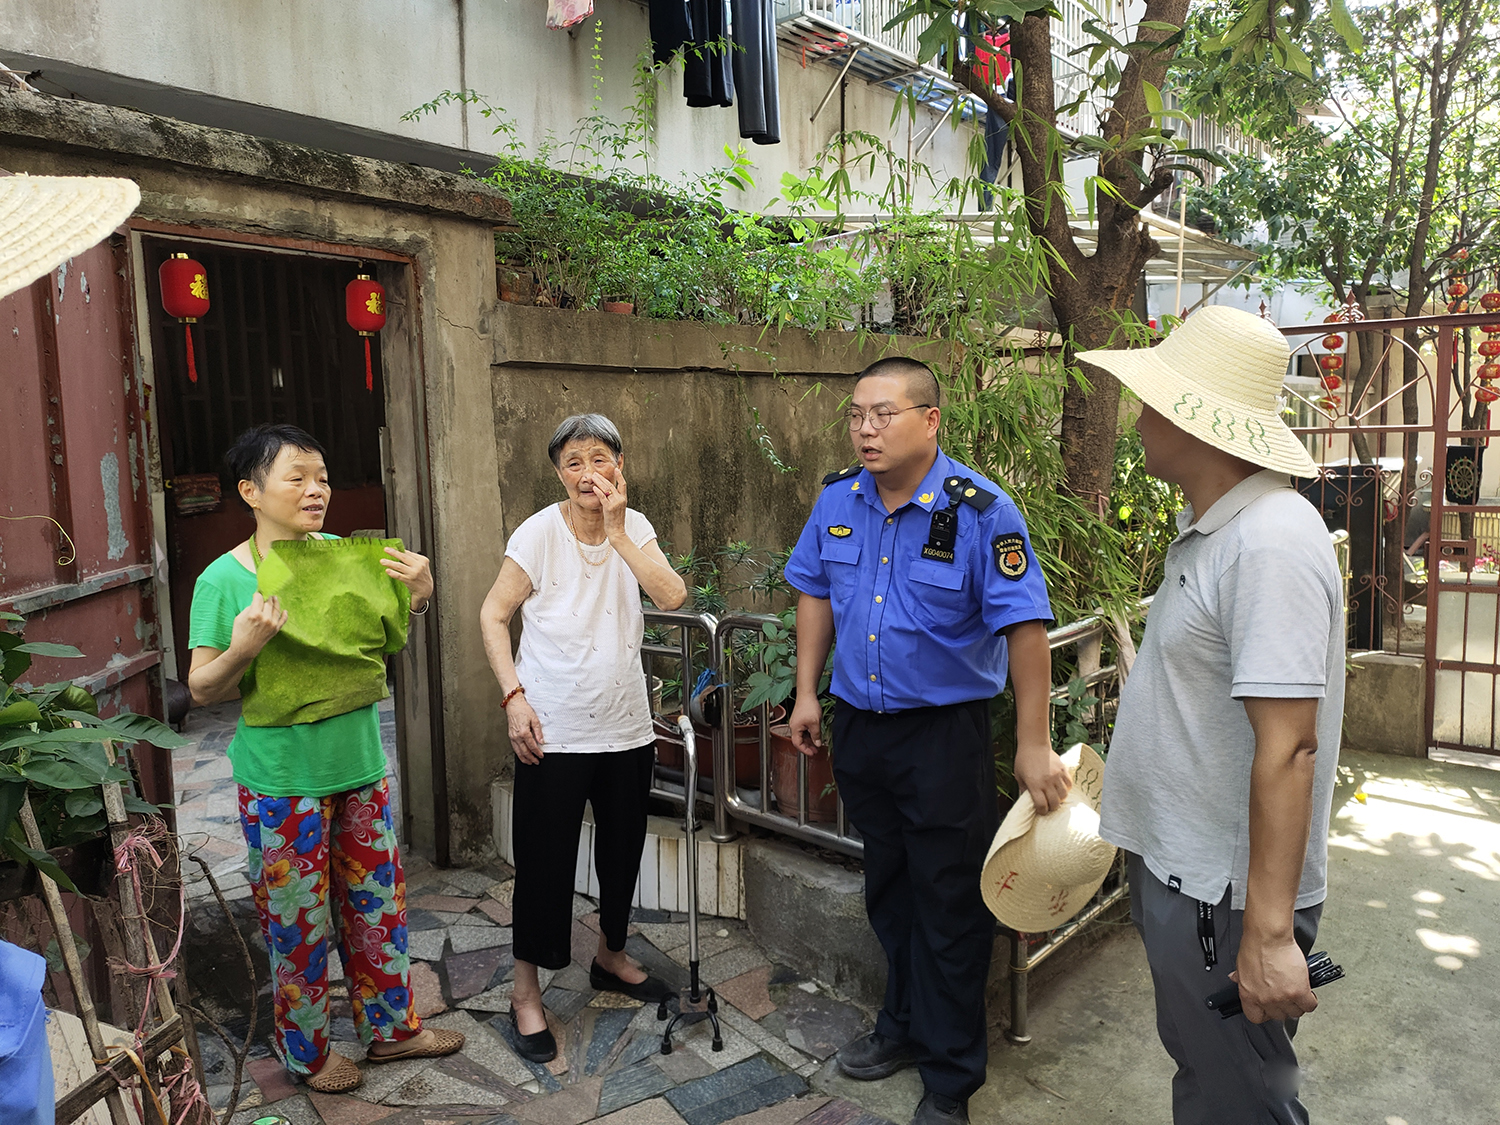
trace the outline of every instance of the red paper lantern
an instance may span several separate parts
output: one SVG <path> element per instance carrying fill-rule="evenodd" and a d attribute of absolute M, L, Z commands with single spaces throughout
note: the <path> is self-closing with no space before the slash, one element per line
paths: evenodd
<path fill-rule="evenodd" d="M 1319 357 L 1319 363 L 1325 372 L 1334 372 L 1341 369 L 1344 362 L 1343 357 L 1331 354 L 1326 354 Z"/>
<path fill-rule="evenodd" d="M 1452 280 L 1447 287 L 1447 292 L 1451 298 L 1456 299 L 1464 297 L 1469 291 L 1468 285 L 1461 280 Z"/>
<path fill-rule="evenodd" d="M 1332 414 L 1337 412 L 1340 406 L 1339 401 L 1331 397 L 1324 397 L 1318 401 L 1317 405 L 1326 412 Z"/>
<path fill-rule="evenodd" d="M 1500 355 L 1500 340 L 1494 339 L 1487 339 L 1480 342 L 1477 349 L 1481 355 L 1487 358 L 1492 358 Z"/>
<path fill-rule="evenodd" d="M 1322 385 L 1326 390 L 1331 392 L 1339 390 L 1342 381 L 1340 376 L 1333 374 L 1327 374 L 1322 377 L 1321 381 Z"/>
<path fill-rule="evenodd" d="M 1480 304 L 1483 309 L 1487 311 L 1491 311 L 1500 310 L 1500 291 L 1491 290 L 1481 295 L 1480 300 Z"/>
<path fill-rule="evenodd" d="M 185 328 L 187 368 L 190 382 L 197 383 L 197 376 L 193 344 L 190 326 L 209 311 L 210 305 L 205 266 L 183 253 L 176 253 L 164 261 L 159 270 L 159 281 L 163 306 L 168 315 L 177 319 Z"/>
<path fill-rule="evenodd" d="M 1485 403 L 1491 403 L 1500 398 L 1500 391 L 1486 385 L 1481 387 L 1476 390 L 1475 395 L 1476 400 Z"/>
<path fill-rule="evenodd" d="M 364 339 L 367 391 L 373 392 L 373 374 L 369 338 L 383 328 L 386 322 L 385 291 L 379 283 L 375 282 L 366 274 L 359 274 L 346 288 L 346 320 Z"/>
<path fill-rule="evenodd" d="M 1487 362 L 1479 367 L 1476 372 L 1477 376 L 1481 381 L 1488 382 L 1500 376 L 1500 364 L 1493 362 Z"/>
<path fill-rule="evenodd" d="M 1344 337 L 1335 333 L 1325 336 L 1321 341 L 1324 348 L 1329 351 L 1335 351 L 1342 347 L 1344 343 Z"/>

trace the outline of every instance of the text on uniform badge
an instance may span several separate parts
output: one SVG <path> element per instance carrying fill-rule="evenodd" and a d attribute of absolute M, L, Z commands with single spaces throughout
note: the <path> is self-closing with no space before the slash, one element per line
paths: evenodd
<path fill-rule="evenodd" d="M 995 564 L 998 571 L 1002 576 L 1013 581 L 1021 579 L 1028 571 L 1029 560 L 1025 547 L 1024 538 L 1018 534 L 998 535 L 992 542 Z"/>

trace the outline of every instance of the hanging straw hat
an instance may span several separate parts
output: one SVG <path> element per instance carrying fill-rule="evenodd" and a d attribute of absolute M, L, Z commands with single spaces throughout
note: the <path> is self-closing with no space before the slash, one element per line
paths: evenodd
<path fill-rule="evenodd" d="M 1283 420 L 1277 404 L 1287 372 L 1289 349 L 1284 337 L 1270 322 L 1247 312 L 1222 306 L 1208 306 L 1196 312 L 1155 347 L 1144 349 L 1082 351 L 1076 358 L 1108 370 L 1143 401 L 1177 427 L 1208 444 L 1260 466 L 1302 477 L 1317 476 L 1317 465 Z"/>
<path fill-rule="evenodd" d="M 140 190 L 134 182 L 121 178 L 0 175 L 0 298 L 15 292 L 103 239 L 133 212 L 140 202 Z"/>
<path fill-rule="evenodd" d="M 1002 924 L 1023 933 L 1041 933 L 1062 925 L 1080 911 L 1096 893 L 1112 866 L 1117 849 L 1099 836 L 1099 808 L 1105 764 L 1091 747 L 1078 742 L 1062 758 L 1072 775 L 1073 785 L 1058 811 L 1038 817 L 1029 793 L 1024 790 L 1004 820 L 989 850 L 981 876 L 981 889 L 985 903 Z"/>

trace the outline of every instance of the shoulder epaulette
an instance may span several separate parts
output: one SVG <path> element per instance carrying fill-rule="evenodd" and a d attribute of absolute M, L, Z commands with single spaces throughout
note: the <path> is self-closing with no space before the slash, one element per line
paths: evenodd
<path fill-rule="evenodd" d="M 860 468 L 859 464 L 832 472 L 825 476 L 822 481 L 823 486 L 828 486 L 838 481 L 847 479 L 858 472 Z"/>
<path fill-rule="evenodd" d="M 968 504 L 982 513 L 998 498 L 997 494 L 976 484 L 969 478 L 950 477 L 945 482 L 944 488 L 948 495 Z"/>

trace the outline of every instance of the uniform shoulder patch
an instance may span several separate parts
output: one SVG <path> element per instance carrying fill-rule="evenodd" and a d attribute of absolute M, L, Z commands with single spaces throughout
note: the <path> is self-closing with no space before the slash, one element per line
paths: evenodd
<path fill-rule="evenodd" d="M 992 542 L 992 547 L 996 569 L 1004 577 L 1013 581 L 1019 581 L 1029 570 L 1029 559 L 1024 539 L 1020 534 L 1003 534 L 996 536 Z"/>
<path fill-rule="evenodd" d="M 860 467 L 857 464 L 843 469 L 832 472 L 825 476 L 822 480 L 822 485 L 827 486 L 841 480 L 846 480 L 858 472 Z"/>
<path fill-rule="evenodd" d="M 852 535 L 852 528 L 845 525 L 832 525 L 827 528 L 828 534 L 833 537 L 842 539 Z"/>

